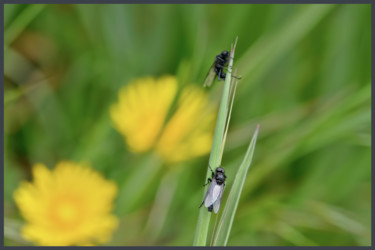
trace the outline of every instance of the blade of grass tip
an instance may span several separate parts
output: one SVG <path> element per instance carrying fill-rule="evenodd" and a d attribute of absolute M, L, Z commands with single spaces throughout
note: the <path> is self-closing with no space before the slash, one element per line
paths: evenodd
<path fill-rule="evenodd" d="M 231 77 L 232 70 L 233 60 L 236 44 L 237 44 L 238 36 L 237 36 L 234 44 L 235 45 L 231 44 L 231 56 L 230 54 L 231 60 L 228 66 L 228 71 L 226 75 L 226 79 L 230 79 L 230 81 L 229 100 L 230 103 L 227 104 L 227 108 L 226 113 L 227 114 L 225 126 L 223 136 L 221 151 L 221 155 L 222 157 L 225 141 L 226 141 L 227 131 L 228 130 L 231 113 L 237 83 L 236 79 Z"/>
<path fill-rule="evenodd" d="M 228 105 L 230 98 L 231 74 L 230 70 L 228 72 L 225 79 L 223 92 L 220 104 L 214 136 L 213 143 L 210 155 L 209 162 L 209 166 L 213 167 L 214 169 L 221 164 L 222 154 L 223 140 L 225 132 L 225 128 L 227 120 L 228 110 Z M 195 246 L 205 246 L 207 242 L 207 238 L 211 213 L 206 210 L 204 206 L 202 206 L 199 212 L 198 221 L 193 244 Z M 228 65 L 228 69 L 232 68 L 235 49 L 238 37 L 237 37 L 231 52 Z M 207 166 L 206 179 L 211 176 L 211 171 Z M 208 186 L 204 188 L 203 198 L 207 190 Z"/>
<path fill-rule="evenodd" d="M 259 124 L 258 124 L 244 158 L 238 170 L 226 203 L 223 213 L 219 223 L 218 230 L 215 236 L 214 242 L 214 246 L 226 246 L 228 241 L 232 225 L 239 201 L 240 196 L 244 185 L 247 173 L 252 161 L 259 129 Z"/>
<path fill-rule="evenodd" d="M 228 108 L 228 112 L 227 110 L 228 115 L 227 116 L 227 120 L 224 134 L 223 139 L 223 143 L 221 155 L 223 155 L 224 146 L 225 144 L 230 121 L 233 104 L 238 81 L 236 78 L 232 78 L 231 84 L 230 95 L 231 100 L 230 101 L 230 105 Z M 235 75 L 237 72 L 237 70 L 235 70 Z"/>

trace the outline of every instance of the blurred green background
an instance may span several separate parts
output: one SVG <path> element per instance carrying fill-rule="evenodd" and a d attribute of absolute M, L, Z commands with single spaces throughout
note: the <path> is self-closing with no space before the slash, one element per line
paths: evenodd
<path fill-rule="evenodd" d="M 23 5 L 7 4 L 4 11 L 5 72 L 4 85 L 4 218 L 5 245 L 18 245 L 29 244 L 21 239 L 18 231 L 23 221 L 11 195 L 21 180 L 31 180 L 31 166 L 37 161 L 52 167 L 60 160 L 88 161 L 108 178 L 116 181 L 119 187 L 115 213 L 121 222 L 108 245 L 192 245 L 203 191 L 208 155 L 171 166 L 156 167 L 157 163 L 147 154 L 136 154 L 129 151 L 122 137 L 111 125 L 108 108 L 117 100 L 118 90 L 132 79 L 145 76 L 177 75 L 180 85 L 191 83 L 201 85 L 216 54 L 229 49 L 236 36 L 239 37 L 234 64 L 242 78 L 237 89 L 223 160 L 230 187 L 257 123 L 261 126 L 253 161 L 241 197 L 228 245 L 240 246 L 329 245 L 371 245 L 371 239 L 371 20 L 371 5 Z M 220 97 L 223 82 L 218 82 L 208 91 L 210 95 Z M 223 198 L 224 204 L 228 193 Z"/>

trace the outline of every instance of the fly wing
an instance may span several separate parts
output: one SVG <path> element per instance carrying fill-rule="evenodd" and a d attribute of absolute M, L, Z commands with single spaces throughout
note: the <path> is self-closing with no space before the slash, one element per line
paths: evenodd
<path fill-rule="evenodd" d="M 221 203 L 222 196 L 224 191 L 225 185 L 226 184 L 223 184 L 219 187 L 221 187 L 219 196 L 218 197 L 214 204 L 214 212 L 217 214 L 219 210 Z"/>
<path fill-rule="evenodd" d="M 211 191 L 210 191 L 212 188 L 212 180 L 207 191 L 204 197 L 202 204 L 205 203 L 206 200 L 208 196 Z"/>
<path fill-rule="evenodd" d="M 208 207 L 215 203 L 220 194 L 221 188 L 221 186 L 217 184 L 215 179 L 213 177 L 213 179 L 207 192 L 204 202 L 205 207 Z"/>
<path fill-rule="evenodd" d="M 207 87 L 211 86 L 214 80 L 215 80 L 216 74 L 214 64 L 214 62 L 210 69 L 208 73 L 207 74 L 206 78 L 204 82 L 203 87 Z"/>

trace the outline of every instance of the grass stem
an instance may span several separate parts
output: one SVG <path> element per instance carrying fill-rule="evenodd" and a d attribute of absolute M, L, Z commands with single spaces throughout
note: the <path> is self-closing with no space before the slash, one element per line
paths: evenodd
<path fill-rule="evenodd" d="M 235 43 L 231 51 L 230 58 L 228 66 L 228 71 L 225 78 L 224 87 L 220 104 L 218 116 L 214 136 L 213 143 L 209 160 L 209 164 L 213 170 L 220 166 L 222 158 L 224 143 L 226 134 L 225 129 L 227 125 L 228 117 L 229 111 L 228 113 L 229 103 L 231 98 L 230 93 L 231 95 L 231 70 L 233 66 L 233 60 L 237 41 L 237 37 Z M 211 214 L 203 205 L 200 210 L 199 215 L 197 227 L 194 240 L 194 246 L 205 246 L 206 244 Z M 211 176 L 211 172 L 208 167 L 205 180 Z M 204 195 L 207 190 L 207 186 L 204 190 Z"/>

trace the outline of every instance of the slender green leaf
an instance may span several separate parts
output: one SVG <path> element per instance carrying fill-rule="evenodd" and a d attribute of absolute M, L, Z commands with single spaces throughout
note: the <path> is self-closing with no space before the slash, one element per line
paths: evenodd
<path fill-rule="evenodd" d="M 258 125 L 254 134 L 243 161 L 242 162 L 237 173 L 230 192 L 222 215 L 214 241 L 214 246 L 226 246 L 227 244 L 233 222 L 236 212 L 240 197 L 245 181 L 248 170 L 250 167 L 252 160 L 259 129 L 259 125 Z"/>
<path fill-rule="evenodd" d="M 213 168 L 215 168 L 221 164 L 223 150 L 226 133 L 225 134 L 225 129 L 227 125 L 229 111 L 229 107 L 231 98 L 231 70 L 228 70 L 225 80 L 224 84 L 224 88 L 220 104 L 219 110 L 211 152 L 209 161 L 209 165 Z M 194 246 L 205 246 L 206 244 L 211 213 L 206 210 L 203 206 L 200 210 L 197 227 L 195 234 L 194 242 Z M 234 55 L 237 38 L 236 41 L 231 52 L 231 55 L 228 66 L 228 69 L 232 69 Z M 207 168 L 206 179 L 211 176 L 211 172 L 209 168 Z M 204 190 L 204 195 L 207 190 L 207 186 Z"/>
<path fill-rule="evenodd" d="M 304 10 L 298 12 L 293 16 L 281 27 L 276 31 L 262 36 L 239 58 L 237 66 L 244 79 L 251 75 L 252 82 L 261 75 L 266 73 L 272 63 L 274 63 L 289 50 L 290 50 L 308 34 L 335 6 L 327 4 L 321 5 L 308 5 Z M 242 89 L 249 88 L 252 84 L 244 84 Z"/>
<path fill-rule="evenodd" d="M 46 5 L 42 4 L 35 4 L 28 6 L 9 26 L 4 32 L 4 41 L 5 49 L 7 49 L 9 45 L 14 39 L 18 37 L 31 21 L 44 9 Z"/>
<path fill-rule="evenodd" d="M 144 157 L 141 164 L 137 168 L 131 175 L 124 184 L 119 187 L 118 197 L 115 212 L 118 214 L 122 215 L 126 214 L 130 212 L 135 208 L 137 204 L 143 197 L 144 193 L 145 193 L 156 176 L 161 169 L 163 165 L 159 158 L 152 154 Z"/>

